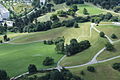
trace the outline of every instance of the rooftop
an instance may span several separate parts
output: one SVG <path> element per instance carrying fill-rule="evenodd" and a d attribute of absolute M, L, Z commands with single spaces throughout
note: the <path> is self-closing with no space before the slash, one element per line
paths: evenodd
<path fill-rule="evenodd" d="M 9 12 L 4 6 L 0 4 L 0 11 L 1 15 L 3 13 Z"/>

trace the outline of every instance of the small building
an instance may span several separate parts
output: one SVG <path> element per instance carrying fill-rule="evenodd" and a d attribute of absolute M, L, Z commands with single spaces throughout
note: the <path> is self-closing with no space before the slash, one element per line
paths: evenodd
<path fill-rule="evenodd" d="M 0 4 L 0 21 L 2 21 L 8 19 L 9 19 L 10 13 L 4 6 Z"/>
<path fill-rule="evenodd" d="M 2 26 L 3 25 L 6 23 L 8 27 L 13 27 L 13 21 L 6 21 L 2 22 Z"/>
<path fill-rule="evenodd" d="M 45 4 L 46 0 L 40 0 L 41 5 L 42 4 Z"/>

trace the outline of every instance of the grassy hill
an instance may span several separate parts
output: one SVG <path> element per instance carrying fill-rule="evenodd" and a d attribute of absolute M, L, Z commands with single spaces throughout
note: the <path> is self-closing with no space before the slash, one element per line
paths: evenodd
<path fill-rule="evenodd" d="M 93 58 L 96 53 L 104 47 L 107 41 L 106 39 L 100 38 L 98 33 L 93 30 L 92 31 L 92 36 L 88 38 L 84 39 L 87 40 L 89 40 L 91 44 L 91 47 L 88 49 L 75 55 L 68 57 L 64 58 L 62 62 L 61 63 L 62 66 L 73 66 L 87 63 L 88 62 Z"/>
<path fill-rule="evenodd" d="M 13 41 L 10 42 L 14 43 L 26 43 L 40 40 L 44 40 L 55 39 L 55 38 L 64 36 L 67 44 L 68 42 L 69 44 L 70 39 L 75 38 L 79 40 L 80 41 L 85 39 L 90 36 L 90 23 L 81 23 L 80 25 L 79 23 L 79 28 L 70 28 L 62 27 L 54 29 L 53 29 L 46 31 L 38 32 L 30 34 L 25 34 L 27 35 L 21 36 L 21 37 L 16 39 Z"/>
<path fill-rule="evenodd" d="M 27 71 L 27 68 L 29 64 L 34 64 L 36 65 L 38 69 L 52 67 L 56 65 L 57 64 L 50 66 L 47 67 L 42 65 L 43 60 L 47 57 L 49 56 L 50 57 L 54 58 L 56 64 L 57 62 L 57 61 L 63 56 L 56 53 L 54 48 L 56 47 L 53 45 L 45 45 L 42 43 L 32 43 L 30 44 L 23 44 L 19 45 L 11 44 L 1 44 L 0 47 L 0 69 L 3 69 L 7 71 L 10 77 L 14 76 L 19 75 Z"/>

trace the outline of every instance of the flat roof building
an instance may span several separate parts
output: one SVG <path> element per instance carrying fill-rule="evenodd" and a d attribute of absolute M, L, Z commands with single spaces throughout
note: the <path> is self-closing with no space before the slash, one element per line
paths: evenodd
<path fill-rule="evenodd" d="M 0 4 L 0 21 L 4 19 L 8 19 L 10 15 L 10 13 L 4 6 Z"/>

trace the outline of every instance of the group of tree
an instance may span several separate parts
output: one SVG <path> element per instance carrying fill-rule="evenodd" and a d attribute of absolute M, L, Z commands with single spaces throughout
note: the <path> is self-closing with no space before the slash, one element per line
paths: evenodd
<path fill-rule="evenodd" d="M 44 40 L 44 42 L 43 40 L 44 44 L 51 45 L 55 43 L 51 40 Z"/>
<path fill-rule="evenodd" d="M 66 5 L 70 5 L 77 4 L 84 4 L 84 0 L 66 0 Z"/>
<path fill-rule="evenodd" d="M 119 16 L 115 16 L 108 12 L 107 14 L 103 14 L 95 15 L 91 16 L 91 22 L 93 22 L 97 24 L 101 21 L 109 21 L 116 22 L 120 21 L 120 17 Z"/>
<path fill-rule="evenodd" d="M 89 22 L 89 21 L 99 24 L 101 20 L 102 21 L 120 21 L 120 18 L 116 16 L 113 16 L 111 13 L 103 14 L 96 15 L 90 16 L 81 17 L 83 16 L 74 17 L 73 19 L 67 20 L 60 21 L 62 20 L 60 20 L 58 16 L 65 16 L 64 17 L 68 15 L 69 15 L 74 16 L 75 14 L 73 15 L 73 13 L 75 13 L 78 9 L 76 5 L 73 5 L 67 12 L 61 11 L 57 11 L 59 12 L 57 14 L 54 14 L 50 16 L 50 20 L 45 22 L 37 22 L 37 21 L 36 17 L 39 17 L 37 15 L 35 18 L 35 16 L 32 16 L 28 18 L 28 16 L 27 16 L 23 18 L 16 18 L 15 20 L 14 27 L 10 28 L 10 31 L 13 32 L 18 32 L 16 31 L 23 32 L 32 32 L 45 31 L 51 29 L 65 26 L 66 27 L 75 27 L 75 28 L 79 27 L 78 24 L 78 23 Z M 2 33 L 7 30 L 4 30 L 0 29 L 2 32 Z M 85 9 L 85 14 L 87 13 Z M 31 23 L 33 22 L 33 19 L 35 23 Z M 57 15 L 58 14 L 58 15 L 57 17 Z"/>
<path fill-rule="evenodd" d="M 120 6 L 117 6 L 113 8 L 114 12 L 120 13 L 118 12 L 120 12 Z"/>
<path fill-rule="evenodd" d="M 20 32 L 25 32 L 23 31 L 24 29 L 25 28 L 34 27 L 28 24 L 32 24 L 34 20 L 40 16 L 44 15 L 46 13 L 51 12 L 51 9 L 52 5 L 51 7 L 49 3 L 49 5 L 47 4 L 46 6 L 38 7 L 40 8 L 35 8 L 34 11 L 33 10 L 30 14 L 26 14 L 26 15 L 21 17 L 15 16 L 14 18 L 15 22 L 14 20 L 14 25 L 12 29 L 10 30 L 13 32 L 19 31 Z M 33 29 L 32 31 L 34 31 Z M 28 26 L 29 26 L 30 27 L 28 27 Z M 31 29 L 30 30 L 31 32 Z"/>
<path fill-rule="evenodd" d="M 52 0 L 55 4 L 59 4 L 66 3 L 66 5 L 79 4 L 84 4 L 84 0 Z"/>
<path fill-rule="evenodd" d="M 84 50 L 88 49 L 91 45 L 89 41 L 87 40 L 86 40 L 79 42 L 75 39 L 71 39 L 73 40 L 70 40 L 70 44 L 68 46 L 68 43 L 65 47 L 65 54 L 68 56 L 70 56 L 83 51 Z"/>
<path fill-rule="evenodd" d="M 105 9 L 112 9 L 117 6 L 119 5 L 120 1 L 120 0 L 83 0 L 87 2 L 93 3 L 93 4 L 98 6 L 98 5 Z"/>
<path fill-rule="evenodd" d="M 70 40 L 70 44 L 68 46 L 68 43 L 65 47 L 64 44 L 64 42 L 60 42 L 56 44 L 56 49 L 57 53 L 63 53 L 67 55 L 68 56 L 70 56 L 83 51 L 83 50 L 88 49 L 91 45 L 89 41 L 87 40 L 79 42 L 75 39 L 71 39 L 73 40 Z"/>
<path fill-rule="evenodd" d="M 72 74 L 69 70 L 65 69 L 63 69 L 63 71 L 62 69 L 60 73 L 58 70 L 55 70 L 51 71 L 44 75 L 39 77 L 38 76 L 28 77 L 24 77 L 20 79 L 23 80 L 84 80 L 82 79 L 78 76 Z"/>
<path fill-rule="evenodd" d="M 66 11 L 61 10 L 57 12 L 58 16 L 61 17 L 67 17 L 67 15 L 73 16 L 74 17 L 76 12 L 78 9 L 79 8 L 75 5 L 73 5 L 70 7 L 71 8 Z"/>

